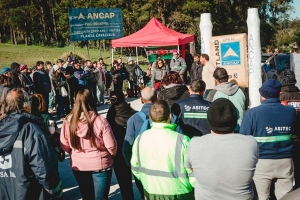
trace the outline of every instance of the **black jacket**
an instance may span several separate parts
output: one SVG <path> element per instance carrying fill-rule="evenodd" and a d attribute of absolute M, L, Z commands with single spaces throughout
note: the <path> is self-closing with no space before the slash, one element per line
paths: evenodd
<path fill-rule="evenodd" d="M 287 101 L 289 101 L 288 105 L 290 105 L 294 106 L 297 112 L 295 128 L 294 132 L 296 136 L 297 134 L 298 139 L 300 139 L 300 108 L 299 104 L 300 100 L 300 91 L 297 86 L 293 85 L 289 85 L 285 86 L 282 86 L 279 98 L 282 102 Z M 297 144 L 298 146 L 296 147 L 300 149 L 300 145 L 299 143 Z"/>
<path fill-rule="evenodd" d="M 25 72 L 21 72 L 21 80 L 22 84 L 26 91 L 27 92 L 30 94 L 33 94 L 34 92 L 34 84 L 32 78 L 26 73 Z"/>
<path fill-rule="evenodd" d="M 134 114 L 137 112 L 131 107 L 129 103 L 125 102 L 122 103 L 118 105 L 112 105 L 109 109 L 107 113 L 107 120 L 109 123 L 113 131 L 113 133 L 117 141 L 118 147 L 117 152 L 117 156 L 122 156 L 122 152 L 124 140 L 126 132 L 127 124 L 128 119 Z"/>
<path fill-rule="evenodd" d="M 67 82 L 66 79 L 63 74 L 64 73 L 60 73 L 58 77 L 54 74 L 52 74 L 51 78 L 53 86 L 55 90 L 56 95 L 62 95 L 61 88 L 63 85 L 68 92 Z"/>
<path fill-rule="evenodd" d="M 111 69 L 110 73 L 111 73 L 112 80 L 114 84 L 119 84 L 123 82 L 123 79 L 122 74 L 127 72 L 126 71 L 125 69 L 121 67 L 120 69 L 117 69 L 113 66 Z"/>
<path fill-rule="evenodd" d="M 12 75 L 12 83 L 13 87 L 22 87 L 21 81 L 20 78 L 21 76 L 17 69 L 18 69 L 20 65 L 17 63 L 12 63 L 10 67 Z"/>
<path fill-rule="evenodd" d="M 179 117 L 180 121 L 180 126 L 182 127 L 184 134 L 185 134 L 191 138 L 195 136 L 201 136 L 210 133 L 210 128 L 208 127 L 207 118 L 207 112 L 209 107 L 211 103 L 203 99 L 203 97 L 199 95 L 193 94 L 188 98 L 184 99 L 178 101 L 172 105 L 171 109 L 172 113 Z"/>
<path fill-rule="evenodd" d="M 190 73 L 191 84 L 194 80 L 198 79 L 201 79 L 202 81 L 202 75 L 203 67 L 199 61 L 199 63 L 193 62 L 192 65 Z"/>
<path fill-rule="evenodd" d="M 51 91 L 51 85 L 50 78 L 46 71 L 42 70 L 38 70 L 33 73 L 33 79 L 36 92 L 41 94 L 48 93 Z"/>
<path fill-rule="evenodd" d="M 165 86 L 161 89 L 160 90 L 158 94 L 158 99 L 161 100 L 166 100 L 170 106 L 174 105 L 172 104 L 181 99 L 183 99 L 188 98 L 190 95 L 188 89 L 185 85 L 177 84 L 173 84 L 175 85 L 170 85 L 166 87 Z"/>
<path fill-rule="evenodd" d="M 0 200 L 24 200 L 49 199 L 51 193 L 58 198 L 62 193 L 61 183 L 58 172 L 58 168 L 57 157 L 51 145 L 41 118 L 35 117 L 29 114 L 25 113 L 20 114 L 12 113 L 0 121 Z"/>
<path fill-rule="evenodd" d="M 138 78 L 136 72 L 137 69 L 141 71 L 143 71 L 138 65 L 134 64 L 130 65 L 128 64 L 126 67 L 126 72 L 127 70 L 129 80 L 132 81 L 137 81 Z"/>

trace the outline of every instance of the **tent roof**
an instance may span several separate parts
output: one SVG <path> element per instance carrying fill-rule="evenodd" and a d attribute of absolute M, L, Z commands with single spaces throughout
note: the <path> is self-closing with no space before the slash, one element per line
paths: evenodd
<path fill-rule="evenodd" d="M 194 40 L 194 35 L 180 33 L 166 27 L 155 18 L 152 18 L 141 30 L 137 31 L 137 32 L 125 37 L 113 40 L 112 41 L 112 47 L 128 47 L 149 46 L 172 46 L 184 44 L 195 41 Z"/>

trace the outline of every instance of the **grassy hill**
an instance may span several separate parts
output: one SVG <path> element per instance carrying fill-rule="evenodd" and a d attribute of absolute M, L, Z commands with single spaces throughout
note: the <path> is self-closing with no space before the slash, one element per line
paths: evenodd
<path fill-rule="evenodd" d="M 73 48 L 70 46 L 61 48 L 55 47 L 30 46 L 22 45 L 0 44 L 0 69 L 5 66 L 9 66 L 13 62 L 17 62 L 20 64 L 24 63 L 31 67 L 35 65 L 37 61 L 42 61 L 44 62 L 49 61 L 55 63 L 58 58 L 61 58 L 64 53 L 68 52 L 72 52 Z M 99 49 L 90 49 L 89 52 L 90 56 L 90 60 L 96 61 L 100 58 L 100 53 Z M 75 53 L 78 53 L 88 60 L 88 53 L 86 48 L 75 47 Z M 111 64 L 111 58 L 109 51 L 102 52 L 102 56 L 107 64 Z M 114 60 L 122 56 L 116 53 L 114 55 Z M 127 57 L 123 54 L 122 58 L 124 62 L 127 62 Z M 138 60 L 146 60 L 141 55 Z M 145 65 L 140 67 L 145 68 Z M 137 57 L 132 57 L 135 59 Z"/>

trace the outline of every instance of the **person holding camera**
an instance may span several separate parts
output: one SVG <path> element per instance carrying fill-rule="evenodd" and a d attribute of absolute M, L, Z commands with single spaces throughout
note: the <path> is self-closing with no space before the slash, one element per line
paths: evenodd
<path fill-rule="evenodd" d="M 59 65 L 54 65 L 53 68 L 53 73 L 51 76 L 52 83 L 55 91 L 56 97 L 56 101 L 57 107 L 56 112 L 57 110 L 57 116 L 61 118 L 64 118 L 70 111 L 69 99 L 68 94 L 68 90 L 67 83 L 66 79 L 64 75 L 61 71 L 61 67 L 57 66 Z"/>
<path fill-rule="evenodd" d="M 113 61 L 113 65 L 110 72 L 111 72 L 112 79 L 114 87 L 114 90 L 119 89 L 117 90 L 122 90 L 123 84 L 123 80 L 122 73 L 125 73 L 124 70 L 118 62 L 119 61 L 115 60 Z"/>
<path fill-rule="evenodd" d="M 97 69 L 93 66 L 93 64 L 91 60 L 86 60 L 86 66 L 84 67 L 84 71 L 89 72 L 90 74 L 90 75 L 87 80 L 87 87 L 90 91 L 92 94 L 94 98 L 95 102 L 97 102 L 97 89 L 96 91 L 97 78 L 96 74 L 99 73 Z"/>
<path fill-rule="evenodd" d="M 139 86 L 138 84 L 138 80 L 143 77 L 143 71 L 134 61 L 130 56 L 128 59 L 128 66 L 127 64 L 126 69 L 128 74 L 130 86 L 131 93 L 135 96 L 133 97 L 137 97 L 137 91 Z"/>

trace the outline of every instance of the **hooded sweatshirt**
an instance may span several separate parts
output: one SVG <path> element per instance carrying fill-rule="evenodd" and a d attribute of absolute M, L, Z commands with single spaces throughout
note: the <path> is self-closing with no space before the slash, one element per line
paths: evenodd
<path fill-rule="evenodd" d="M 183 99 L 188 98 L 190 95 L 188 91 L 188 89 L 185 85 L 181 84 L 170 84 L 167 86 L 164 85 L 162 90 L 159 91 L 158 95 L 158 99 L 161 100 L 166 100 L 171 107 L 176 101 Z"/>
<path fill-rule="evenodd" d="M 80 118 L 80 120 L 77 124 L 77 129 L 76 134 L 80 139 L 80 144 L 83 150 L 78 150 L 74 149 L 71 145 L 70 138 L 70 123 L 72 115 L 67 116 L 64 121 L 62 126 L 60 138 L 61 144 L 62 149 L 70 154 L 71 160 L 71 166 L 73 170 L 82 171 L 94 171 L 106 169 L 112 166 L 113 162 L 113 158 L 107 149 L 112 149 L 117 148 L 117 144 L 111 128 L 106 119 L 101 116 L 97 115 L 91 111 L 89 115 L 93 124 L 93 128 L 95 136 L 96 142 L 96 146 L 91 146 L 88 138 L 87 140 L 86 138 L 88 130 L 88 125 L 83 114 Z"/>
<path fill-rule="evenodd" d="M 62 192 L 61 184 L 58 172 L 58 167 L 57 158 L 54 150 L 51 146 L 50 142 L 46 133 L 47 131 L 44 126 L 41 118 L 25 113 L 18 114 L 16 113 L 11 113 L 1 120 L 0 121 L 0 199 L 15 199 L 19 200 L 32 199 L 39 199 L 37 198 L 41 193 L 41 186 L 55 196 L 60 196 Z"/>
<path fill-rule="evenodd" d="M 244 93 L 239 87 L 239 86 L 232 82 L 225 82 L 216 86 L 214 90 L 209 93 L 206 100 L 211 102 L 219 98 L 225 98 L 230 100 L 235 106 L 237 110 L 238 117 L 237 126 L 234 131 L 239 131 L 242 120 L 243 119 L 244 113 L 247 108 L 247 101 L 246 97 Z"/>

